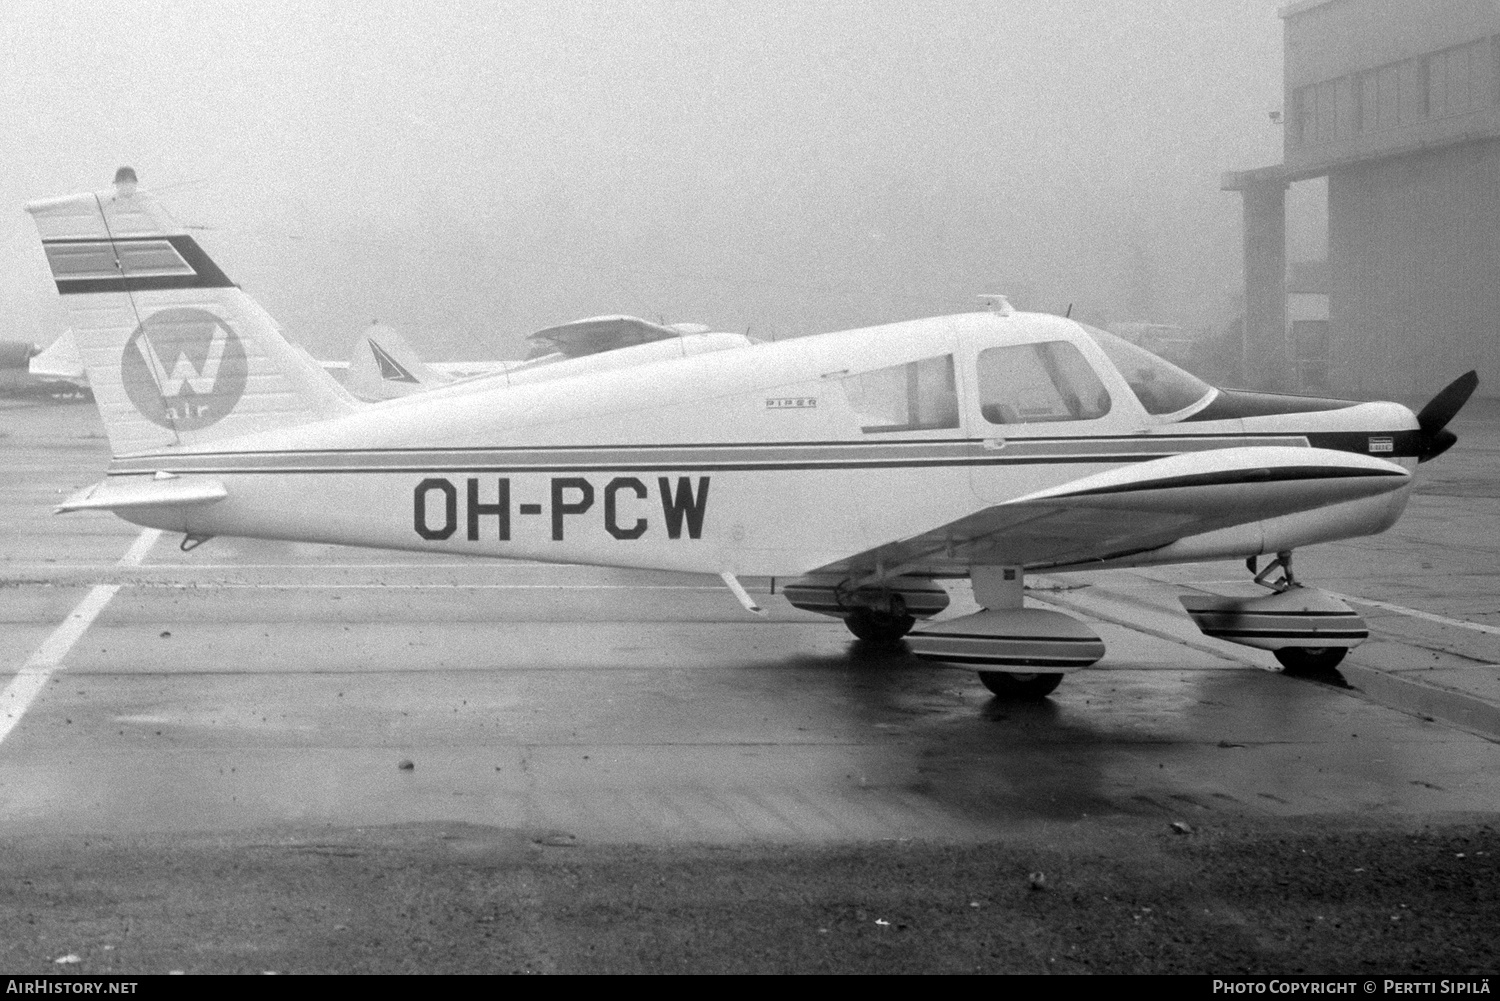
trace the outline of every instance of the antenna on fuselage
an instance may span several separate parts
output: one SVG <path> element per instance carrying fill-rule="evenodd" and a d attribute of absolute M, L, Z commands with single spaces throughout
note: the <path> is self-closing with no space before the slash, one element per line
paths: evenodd
<path fill-rule="evenodd" d="M 1013 315 L 1015 311 L 1005 294 L 981 294 L 978 298 L 983 303 L 989 306 L 990 310 L 998 315 L 1008 317 Z"/>

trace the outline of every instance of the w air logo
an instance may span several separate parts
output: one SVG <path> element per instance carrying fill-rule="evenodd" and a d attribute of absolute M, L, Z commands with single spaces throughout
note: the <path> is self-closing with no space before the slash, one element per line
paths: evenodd
<path fill-rule="evenodd" d="M 231 412 L 245 392 L 248 365 L 242 342 L 224 320 L 205 310 L 187 307 L 163 309 L 147 318 L 128 339 L 121 360 L 121 377 L 129 399 L 140 413 L 160 426 L 179 431 L 197 430 L 210 426 Z"/>

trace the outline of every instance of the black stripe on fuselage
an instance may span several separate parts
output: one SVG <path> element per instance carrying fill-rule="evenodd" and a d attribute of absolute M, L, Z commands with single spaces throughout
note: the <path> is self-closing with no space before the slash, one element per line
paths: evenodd
<path fill-rule="evenodd" d="M 1335 432 L 1310 432 L 1305 435 L 1312 447 L 1371 455 L 1381 458 L 1418 458 L 1422 453 L 1422 433 L 1418 430 L 1388 432 L 1339 431 Z"/>
<path fill-rule="evenodd" d="M 1071 492 L 1060 496 L 1069 498 L 1146 491 L 1219 486 L 1240 486 L 1276 482 L 1354 478 L 1408 477 L 1408 473 L 1398 467 L 1388 471 L 1324 466 L 1308 466 L 1293 468 L 1264 468 L 1221 471 L 1164 478 L 1134 483 Z"/>
<path fill-rule="evenodd" d="M 167 241 L 195 273 L 189 275 L 167 275 L 73 278 L 55 277 L 55 284 L 61 295 L 109 292 L 129 292 L 159 290 L 236 287 L 224 272 L 212 261 L 190 235 L 117 238 L 113 240 L 83 239 L 65 239 L 43 240 L 44 246 L 84 245 L 88 244 L 111 245 Z"/>
<path fill-rule="evenodd" d="M 1261 432 L 1248 434 L 1132 435 L 1011 439 L 998 448 L 973 440 L 692 443 L 645 444 L 622 446 L 576 445 L 495 447 L 347 449 L 194 453 L 170 456 L 155 455 L 118 458 L 113 465 L 115 473 L 169 471 L 189 473 L 280 472 L 297 473 L 366 472 L 563 473 L 577 471 L 781 471 L 1009 466 L 1048 464 L 1104 464 L 1133 463 L 1224 448 L 1273 444 L 1288 447 L 1306 447 L 1312 438 L 1328 439 L 1323 447 L 1344 446 L 1337 450 L 1367 455 L 1370 438 L 1392 440 L 1396 452 L 1379 454 L 1383 459 L 1408 454 L 1406 437 L 1415 443 L 1416 432 L 1300 434 Z"/>
<path fill-rule="evenodd" d="M 1360 404 L 1355 401 L 1221 389 L 1208 406 L 1184 418 L 1183 422 L 1199 422 L 1283 415 L 1306 414 L 1351 408 Z"/>
<path fill-rule="evenodd" d="M 491 473 L 495 474 L 616 472 L 629 473 L 791 471 L 895 469 L 920 469 L 1051 464 L 1105 464 L 1143 461 L 1169 457 L 1172 453 L 1104 456 L 1082 456 L 1015 459 L 923 460 L 851 462 L 781 462 L 747 463 L 687 462 L 677 463 L 579 463 L 563 465 L 490 465 L 468 464 L 445 465 L 429 464 L 397 465 L 303 466 L 274 467 L 249 465 L 225 466 L 179 464 L 184 457 L 165 457 L 176 461 L 152 464 L 150 470 L 113 470 L 120 475 L 141 475 L 159 470 L 187 474 L 275 473 L 280 474 L 381 473 Z"/>

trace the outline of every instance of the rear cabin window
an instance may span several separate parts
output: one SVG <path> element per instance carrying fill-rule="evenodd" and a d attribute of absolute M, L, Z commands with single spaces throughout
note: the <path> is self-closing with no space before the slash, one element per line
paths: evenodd
<path fill-rule="evenodd" d="M 978 378 L 981 413 L 990 424 L 1012 424 L 1097 419 L 1108 413 L 1111 403 L 1108 392 L 1079 350 L 1067 341 L 1042 342 L 983 349 L 978 358 Z"/>
<path fill-rule="evenodd" d="M 863 433 L 875 433 L 958 428 L 959 418 L 953 355 L 944 355 L 846 377 L 840 381 L 850 406 L 860 416 Z"/>

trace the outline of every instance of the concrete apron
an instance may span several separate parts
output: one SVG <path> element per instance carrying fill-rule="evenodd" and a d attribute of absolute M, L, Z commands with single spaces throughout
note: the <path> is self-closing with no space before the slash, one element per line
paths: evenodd
<path fill-rule="evenodd" d="M 1500 741 L 1500 667 L 1437 637 L 1392 633 L 1391 618 L 1372 615 L 1367 617 L 1372 635 L 1368 641 L 1353 650 L 1336 671 L 1350 687 L 1373 702 L 1424 719 L 1442 721 L 1495 741 Z M 1027 582 L 1028 599 L 1155 636 L 1255 668 L 1276 671 L 1281 667 L 1270 653 L 1208 637 L 1199 632 L 1178 601 L 1178 594 L 1203 589 L 1157 580 L 1136 572 L 1128 589 L 1119 587 L 1122 571 L 1059 575 L 1032 575 Z M 1109 669 L 1108 653 L 1098 667 Z"/>

